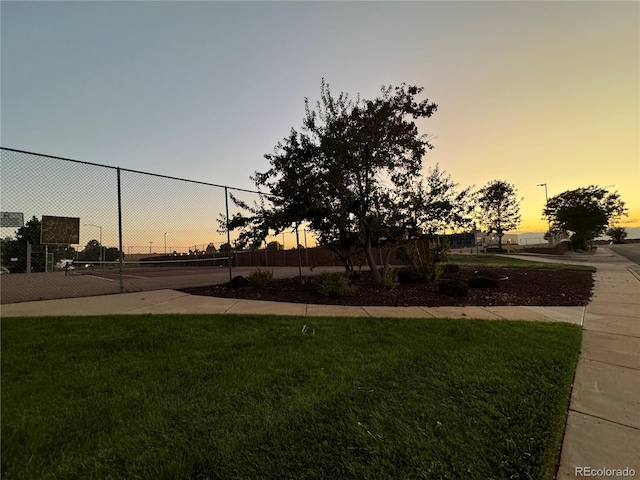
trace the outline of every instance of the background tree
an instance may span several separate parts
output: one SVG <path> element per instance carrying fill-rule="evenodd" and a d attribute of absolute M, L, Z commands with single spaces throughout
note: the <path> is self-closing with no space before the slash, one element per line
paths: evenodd
<path fill-rule="evenodd" d="M 92 239 L 87 243 L 85 247 L 79 255 L 79 260 L 86 261 L 99 261 L 101 256 L 101 252 L 102 246 L 98 240 Z"/>
<path fill-rule="evenodd" d="M 227 243 L 225 242 L 219 246 L 219 253 L 223 256 L 229 256 L 231 249 L 229 243 Z"/>
<path fill-rule="evenodd" d="M 276 242 L 275 240 L 268 243 L 266 248 L 269 250 L 284 250 L 284 246 L 277 241 Z"/>
<path fill-rule="evenodd" d="M 502 248 L 502 238 L 505 232 L 516 229 L 520 223 L 521 219 L 520 212 L 520 201 L 517 197 L 517 191 L 515 186 L 501 180 L 493 180 L 478 191 L 477 200 L 480 224 L 488 233 L 497 233 L 499 241 L 499 247 Z"/>
<path fill-rule="evenodd" d="M 11 273 L 22 273 L 26 272 L 27 259 L 26 257 L 27 247 L 27 242 L 36 247 L 32 249 L 31 266 L 33 272 L 46 272 L 46 264 L 45 251 L 53 255 L 53 260 L 54 264 L 63 258 L 74 259 L 76 252 L 72 246 L 64 245 L 49 245 L 45 250 L 45 246 L 40 244 L 41 232 L 41 221 L 33 215 L 32 219 L 27 221 L 24 226 L 16 230 L 15 234 L 15 238 L 6 238 L 2 240 L 2 265 L 10 270 Z M 11 261 L 12 258 L 18 258 L 16 262 Z"/>
<path fill-rule="evenodd" d="M 104 257 L 104 261 L 108 262 L 112 262 L 119 261 L 119 252 L 118 248 L 114 247 L 110 247 L 108 248 L 102 247 L 104 248 L 103 253 Z"/>
<path fill-rule="evenodd" d="M 9 269 L 11 273 L 22 273 L 26 272 L 27 260 L 26 256 L 27 250 L 27 243 L 34 245 L 40 245 L 41 229 L 41 223 L 39 219 L 34 216 L 15 232 L 15 239 L 3 241 L 2 258 L 3 266 Z M 44 272 L 46 263 L 44 255 L 33 254 L 31 260 L 31 267 L 34 272 Z M 10 260 L 15 257 L 19 260 L 13 262 Z"/>
<path fill-rule="evenodd" d="M 547 206 L 542 212 L 551 223 L 553 233 L 559 233 L 571 232 L 572 246 L 577 249 L 588 249 L 590 240 L 603 234 L 609 225 L 627 213 L 624 203 L 617 192 L 610 193 L 605 189 L 592 185 L 587 187 L 566 191 L 549 199 Z"/>
<path fill-rule="evenodd" d="M 621 227 L 613 227 L 606 230 L 606 235 L 610 237 L 614 244 L 621 244 L 625 243 L 625 240 L 628 235 L 625 228 Z"/>
<path fill-rule="evenodd" d="M 293 225 L 305 224 L 316 235 L 319 244 L 327 246 L 340 256 L 347 270 L 352 269 L 355 256 L 362 255 L 366 260 L 377 283 L 387 281 L 389 273 L 388 263 L 391 253 L 413 237 L 421 234 L 426 222 L 434 220 L 434 212 L 427 209 L 436 204 L 442 206 L 447 202 L 454 184 L 438 170 L 433 177 L 441 182 L 436 190 L 422 179 L 422 158 L 433 146 L 426 135 L 419 135 L 414 119 L 430 117 L 438 107 L 427 100 L 418 101 L 416 97 L 423 89 L 415 86 L 383 87 L 381 96 L 373 100 L 351 99 L 343 92 L 335 99 L 324 80 L 321 84 L 321 100 L 313 111 L 306 100 L 306 114 L 301 132 L 292 129 L 290 135 L 277 145 L 273 154 L 265 155 L 271 166 L 265 173 L 256 173 L 252 178 L 256 186 L 270 193 L 261 199 L 261 203 L 250 206 L 233 199 L 250 214 L 238 214 L 229 221 L 230 228 L 242 228 L 238 241 L 255 244 L 262 242 L 271 231 L 279 233 Z M 379 272 L 373 252 L 374 247 L 383 248 L 383 270 Z M 445 221 L 445 212 L 453 212 L 454 206 L 444 208 L 436 215 L 440 221 Z M 444 200 L 436 202 L 436 196 Z"/>
<path fill-rule="evenodd" d="M 80 261 L 96 262 L 100 260 L 101 256 L 101 249 L 102 251 L 102 260 L 108 262 L 119 261 L 119 250 L 114 247 L 105 248 L 98 240 L 92 239 L 87 244 L 83 250 L 78 256 Z"/>

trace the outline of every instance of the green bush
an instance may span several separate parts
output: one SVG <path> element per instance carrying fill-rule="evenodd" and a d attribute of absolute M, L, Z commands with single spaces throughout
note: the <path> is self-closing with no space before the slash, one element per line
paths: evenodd
<path fill-rule="evenodd" d="M 350 282 L 346 275 L 340 272 L 328 273 L 326 272 L 322 274 L 322 287 L 320 293 L 326 296 L 346 296 L 354 294 L 357 289 Z"/>
<path fill-rule="evenodd" d="M 261 270 L 258 268 L 250 274 L 247 278 L 252 286 L 257 287 L 263 287 L 272 281 L 273 277 L 273 270 Z"/>

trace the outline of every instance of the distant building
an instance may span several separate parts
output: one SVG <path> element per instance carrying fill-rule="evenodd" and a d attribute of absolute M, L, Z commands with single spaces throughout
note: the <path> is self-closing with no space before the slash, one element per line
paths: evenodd
<path fill-rule="evenodd" d="M 447 239 L 451 248 L 469 247 L 478 245 L 481 246 L 490 246 L 499 244 L 499 236 L 494 233 L 488 233 L 477 230 L 473 232 L 466 232 L 453 234 L 449 234 L 441 236 Z M 509 240 L 511 245 L 519 245 L 518 234 L 504 234 L 502 238 L 502 244 L 506 245 Z"/>

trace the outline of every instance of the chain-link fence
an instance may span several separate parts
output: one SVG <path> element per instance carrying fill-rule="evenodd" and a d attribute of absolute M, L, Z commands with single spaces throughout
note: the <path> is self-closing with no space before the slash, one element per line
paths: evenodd
<path fill-rule="evenodd" d="M 226 232 L 227 217 L 243 210 L 233 201 L 230 194 L 249 205 L 260 204 L 260 193 L 246 190 L 27 152 L 2 148 L 0 195 L 2 215 L 1 235 L 2 303 L 37 299 L 56 298 L 146 290 L 158 288 L 178 288 L 224 282 L 237 272 L 261 266 L 301 267 L 319 263 L 309 250 L 316 245 L 309 232 L 302 227 L 269 237 L 260 248 L 237 248 L 238 232 Z"/>

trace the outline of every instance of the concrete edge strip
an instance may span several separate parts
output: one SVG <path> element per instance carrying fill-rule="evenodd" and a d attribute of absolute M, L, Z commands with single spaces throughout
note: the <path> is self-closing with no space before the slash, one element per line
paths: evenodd
<path fill-rule="evenodd" d="M 624 333 L 625 334 L 610 332 L 606 331 L 592 330 L 585 330 L 586 332 L 595 333 L 618 336 L 623 337 L 640 338 L 640 335 L 632 335 Z"/>
<path fill-rule="evenodd" d="M 586 310 L 585 314 L 587 314 L 602 318 L 603 317 L 608 316 L 609 318 L 613 317 L 616 318 L 633 320 L 637 321 L 638 320 L 638 316 L 623 315 L 613 315 L 605 313 L 594 313 Z"/>
<path fill-rule="evenodd" d="M 167 300 L 163 300 L 158 302 L 155 302 L 151 305 L 147 305 L 139 307 L 135 307 L 135 308 L 131 310 L 127 310 L 126 314 L 135 314 L 136 311 L 148 308 L 152 306 L 154 306 L 166 304 L 171 302 L 177 299 L 182 298 L 186 296 L 190 296 L 190 294 L 184 293 L 173 290 L 171 291 L 175 292 L 179 294 L 173 298 Z M 137 293 L 139 292 L 135 292 L 133 293 Z M 145 292 L 140 292 L 143 293 Z"/>
<path fill-rule="evenodd" d="M 578 370 L 577 367 L 582 355 L 582 339 L 581 341 L 581 347 L 574 368 L 573 377 L 570 386 L 570 391 L 567 400 L 567 409 L 565 415 L 561 441 L 560 444 L 560 451 L 556 462 L 555 469 L 554 479 L 558 478 L 558 473 L 563 463 L 563 456 L 565 447 L 567 430 L 570 414 L 572 410 L 570 406 L 576 383 L 576 379 Z"/>
<path fill-rule="evenodd" d="M 492 312 L 492 311 L 485 307 L 477 307 L 480 309 L 484 312 L 488 313 L 490 315 L 494 315 L 499 318 L 497 319 L 504 320 L 509 320 L 509 319 L 497 314 L 496 312 Z"/>
<path fill-rule="evenodd" d="M 242 301 L 242 299 L 237 299 L 237 301 L 233 303 L 230 307 L 226 309 L 224 313 L 230 313 L 228 312 L 232 309 Z"/>
<path fill-rule="evenodd" d="M 628 425 L 605 418 L 581 411 L 570 408 L 568 413 L 572 412 L 576 414 L 584 415 L 589 417 L 603 421 L 611 424 L 627 428 L 636 431 L 640 431 L 640 428 Z"/>
<path fill-rule="evenodd" d="M 640 280 L 640 274 L 639 274 L 633 270 L 634 269 L 628 267 L 627 269 L 639 282 Z"/>
<path fill-rule="evenodd" d="M 626 365 L 622 365 L 615 363 L 608 362 L 596 359 L 589 358 L 584 356 L 585 355 L 580 355 L 579 360 L 585 360 L 590 362 L 599 363 L 605 365 L 613 366 L 621 368 L 629 369 L 633 370 L 640 371 L 640 367 L 635 367 Z"/>
<path fill-rule="evenodd" d="M 624 337 L 639 338 L 640 338 L 640 335 L 635 335 L 626 333 L 624 334 L 619 334 L 609 331 L 596 330 L 588 329 L 585 328 L 584 331 L 606 334 L 615 335 L 619 335 Z M 627 318 L 635 318 L 633 317 L 624 317 Z"/>
<path fill-rule="evenodd" d="M 499 313 L 488 310 L 483 307 L 479 307 L 482 308 L 489 313 L 495 315 L 501 319 L 504 320 L 510 320 L 510 318 L 504 316 L 499 314 Z"/>
<path fill-rule="evenodd" d="M 435 317 L 432 313 L 427 310 L 428 307 L 420 306 L 418 308 L 423 311 L 423 312 L 429 316 L 425 318 L 435 318 Z"/>

